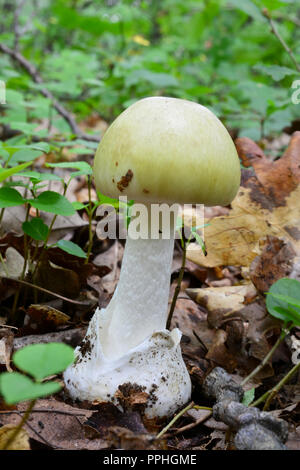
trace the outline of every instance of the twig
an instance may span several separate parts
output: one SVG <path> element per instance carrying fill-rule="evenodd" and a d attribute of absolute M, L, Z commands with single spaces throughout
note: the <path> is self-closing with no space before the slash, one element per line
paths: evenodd
<path fill-rule="evenodd" d="M 297 61 L 293 52 L 282 37 L 277 29 L 276 25 L 272 19 L 270 12 L 265 8 L 264 8 L 262 12 L 264 16 L 268 19 L 271 29 L 271 30 L 274 35 L 279 41 L 284 49 L 287 53 L 292 61 L 297 71 L 300 72 L 300 65 Z"/>
<path fill-rule="evenodd" d="M 174 293 L 170 309 L 168 316 L 166 327 L 167 329 L 171 329 L 170 328 L 172 317 L 174 312 L 177 299 L 180 292 L 181 285 L 183 278 L 185 269 L 186 259 L 186 243 L 183 239 L 183 249 L 182 262 L 178 278 L 176 287 Z"/>
<path fill-rule="evenodd" d="M 207 410 L 212 412 L 212 408 L 203 406 L 195 405 L 194 402 L 191 402 L 190 404 L 185 407 L 185 408 L 175 415 L 175 417 L 169 422 L 167 426 L 166 426 L 160 431 L 156 437 L 158 439 L 163 436 L 174 423 L 189 410 L 193 408 L 195 409 L 202 410 Z"/>
<path fill-rule="evenodd" d="M 289 331 L 290 330 L 286 331 L 283 331 L 276 342 L 273 346 L 268 353 L 257 367 L 242 381 L 240 385 L 243 386 L 253 378 L 267 363 L 277 348 L 282 342 L 285 338 Z"/>
<path fill-rule="evenodd" d="M 175 430 L 172 432 L 172 436 L 174 436 L 190 430 L 195 428 L 196 427 L 200 424 L 204 422 L 210 417 L 211 417 L 212 411 L 213 410 L 206 410 L 211 412 L 210 413 L 210 414 L 199 419 L 193 422 Z M 165 437 L 167 437 L 166 435 Z"/>
<path fill-rule="evenodd" d="M 264 407 L 264 411 L 266 411 L 269 407 L 270 403 L 274 397 L 282 387 L 283 386 L 288 382 L 297 371 L 298 370 L 300 366 L 300 362 L 294 366 L 283 378 L 281 381 L 270 390 L 269 390 L 263 395 L 250 405 L 251 407 L 255 407 L 262 402 L 263 402 L 267 400 L 265 405 Z"/>
<path fill-rule="evenodd" d="M 73 416 L 86 416 L 86 414 L 82 412 L 58 410 L 59 409 L 34 409 L 30 412 L 33 413 L 50 413 L 52 412 L 57 414 L 61 414 Z M 0 414 L 16 414 L 21 415 L 27 412 L 25 411 L 27 410 L 2 410 L 1 409 Z"/>
<path fill-rule="evenodd" d="M 68 298 L 61 295 L 48 290 L 42 287 L 35 285 L 23 280 L 11 278 L 6 276 L 1 276 L 0 274 L 0 278 L 11 281 L 19 283 L 32 288 L 36 289 L 65 301 L 71 303 L 78 305 L 86 305 L 86 302 L 76 301 Z"/>
<path fill-rule="evenodd" d="M 156 438 L 158 439 L 163 436 L 174 423 L 183 415 L 189 410 L 194 407 L 194 402 L 191 402 L 190 404 L 185 407 L 185 408 L 175 415 L 175 417 L 169 422 L 167 426 L 166 426 L 157 434 Z"/>
<path fill-rule="evenodd" d="M 40 88 L 40 93 L 51 101 L 53 106 L 56 110 L 66 121 L 69 125 L 74 134 L 81 138 L 85 140 L 98 142 L 100 140 L 99 137 L 93 136 L 85 133 L 81 131 L 76 122 L 70 113 L 59 103 L 51 92 L 46 88 Z M 22 54 L 17 51 L 10 48 L 5 45 L 0 43 L 0 51 L 8 55 L 22 67 L 32 78 L 35 83 L 39 84 L 43 84 L 43 80 L 38 71 L 36 67 L 27 60 Z"/>

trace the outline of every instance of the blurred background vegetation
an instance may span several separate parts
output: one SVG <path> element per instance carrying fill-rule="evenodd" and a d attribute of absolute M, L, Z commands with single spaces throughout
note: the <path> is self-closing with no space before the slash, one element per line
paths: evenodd
<path fill-rule="evenodd" d="M 300 117 L 300 106 L 292 103 L 292 84 L 299 76 L 299 70 L 281 43 L 280 38 L 292 49 L 296 61 L 300 64 L 300 0 L 59 0 L 0 0 L 1 11 L 0 24 L 0 43 L 25 58 L 35 67 L 43 83 L 26 70 L 15 55 L 4 53 L 0 54 L 0 79 L 6 83 L 6 105 L 0 108 L 0 124 L 21 132 L 13 142 L 36 135 L 42 140 L 52 128 L 69 139 L 74 134 L 66 121 L 53 105 L 53 96 L 73 115 L 78 123 L 85 123 L 85 131 L 98 136 L 105 128 L 100 122 L 110 123 L 121 111 L 140 98 L 153 95 L 164 95 L 193 100 L 209 107 L 221 118 L 234 136 L 246 136 L 258 140 L 265 136 L 276 136 Z M 263 12 L 267 8 L 277 29 L 278 37 L 271 31 L 270 20 Z M 51 91 L 50 99 L 41 91 L 45 89 Z"/>

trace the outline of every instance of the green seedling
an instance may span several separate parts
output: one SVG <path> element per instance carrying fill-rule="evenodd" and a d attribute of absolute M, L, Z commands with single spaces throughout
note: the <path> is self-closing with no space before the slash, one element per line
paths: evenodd
<path fill-rule="evenodd" d="M 73 348 L 62 343 L 49 343 L 47 344 L 41 344 L 29 345 L 14 353 L 12 360 L 14 364 L 22 373 L 18 372 L 5 372 L 0 375 L 0 393 L 3 397 L 6 404 L 11 405 L 30 400 L 29 405 L 22 419 L 1 450 L 7 449 L 17 436 L 28 418 L 32 410 L 37 399 L 51 395 L 61 390 L 62 385 L 55 381 L 44 381 L 47 377 L 62 373 L 74 360 L 74 353 Z"/>
<path fill-rule="evenodd" d="M 277 341 L 263 360 L 243 381 L 241 385 L 244 385 L 258 373 L 269 361 L 277 348 L 284 340 L 292 328 L 300 326 L 300 283 L 297 279 L 283 278 L 274 283 L 266 294 L 266 306 L 269 314 L 282 321 L 283 325 L 281 333 Z M 273 389 L 269 390 L 261 397 L 254 402 L 252 401 L 251 406 L 255 406 L 262 402 L 266 401 L 264 408 L 266 410 L 269 406 L 272 399 L 279 390 L 296 372 L 300 368 L 300 363 L 298 363 L 287 374 Z"/>
<path fill-rule="evenodd" d="M 293 326 L 300 326 L 300 283 L 297 279 L 282 278 L 273 284 L 267 293 L 266 305 L 269 313 L 273 316 L 283 321 L 285 327 L 289 324 Z"/>

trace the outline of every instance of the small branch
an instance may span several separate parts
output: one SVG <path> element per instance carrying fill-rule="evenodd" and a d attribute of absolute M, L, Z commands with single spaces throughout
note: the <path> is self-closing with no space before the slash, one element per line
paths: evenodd
<path fill-rule="evenodd" d="M 265 411 L 268 409 L 271 402 L 274 397 L 278 392 L 292 377 L 297 371 L 300 367 L 300 362 L 294 366 L 283 378 L 281 381 L 270 390 L 269 390 L 263 395 L 250 405 L 252 407 L 256 406 L 262 402 L 266 401 L 265 405 L 263 409 Z"/>
<path fill-rule="evenodd" d="M 264 16 L 268 19 L 271 29 L 272 32 L 279 41 L 284 49 L 286 51 L 294 65 L 297 71 L 300 72 L 300 65 L 297 61 L 293 52 L 282 37 L 277 29 L 276 25 L 272 19 L 272 18 L 269 11 L 265 8 L 264 8 L 262 12 Z"/>
<path fill-rule="evenodd" d="M 187 242 L 183 241 L 184 245 L 183 248 L 182 263 L 179 274 L 176 287 L 174 293 L 169 313 L 166 326 L 167 329 L 170 329 L 172 317 L 174 312 L 178 296 L 180 292 L 181 285 L 183 278 L 185 269 L 186 259 L 186 243 Z"/>
<path fill-rule="evenodd" d="M 178 419 L 182 416 L 189 410 L 193 408 L 199 410 L 204 410 L 212 412 L 212 408 L 203 406 L 195 405 L 194 402 L 189 403 L 185 408 L 175 415 L 175 417 L 160 431 L 156 437 L 156 439 L 158 439 L 162 437 Z M 188 425 L 187 429 L 189 429 L 191 425 Z M 184 430 L 185 426 L 184 428 L 181 428 L 181 430 Z"/>
<path fill-rule="evenodd" d="M 281 335 L 280 336 L 274 345 L 270 350 L 269 352 L 264 358 L 258 366 L 240 383 L 242 387 L 254 377 L 267 363 L 277 348 L 282 342 L 285 338 L 288 332 L 282 331 Z"/>
<path fill-rule="evenodd" d="M 81 131 L 76 122 L 70 113 L 59 103 L 51 92 L 46 88 L 40 88 L 40 93 L 51 101 L 53 106 L 56 110 L 66 121 L 69 125 L 74 134 L 78 137 L 90 141 L 94 141 L 99 142 L 99 137 L 93 136 L 85 133 Z M 43 84 L 43 80 L 38 71 L 36 67 L 27 60 L 22 54 L 17 51 L 10 48 L 5 45 L 0 43 L 0 51 L 8 55 L 22 67 L 32 78 L 35 83 L 39 84 Z"/>
<path fill-rule="evenodd" d="M 76 301 L 68 298 L 61 295 L 48 290 L 39 286 L 35 285 L 23 280 L 11 278 L 7 276 L 0 276 L 0 278 L 11 281 L 19 283 L 32 288 L 35 289 L 39 290 L 50 295 L 58 298 L 67 302 L 72 303 L 78 305 L 86 305 L 86 302 Z"/>
<path fill-rule="evenodd" d="M 86 413 L 73 411 L 67 411 L 56 409 L 34 409 L 30 412 L 33 413 L 52 413 L 65 415 L 76 416 L 86 416 Z M 26 411 L 25 409 L 24 411 L 18 410 L 2 410 L 1 409 L 0 414 L 16 414 L 21 415 L 27 412 Z"/>

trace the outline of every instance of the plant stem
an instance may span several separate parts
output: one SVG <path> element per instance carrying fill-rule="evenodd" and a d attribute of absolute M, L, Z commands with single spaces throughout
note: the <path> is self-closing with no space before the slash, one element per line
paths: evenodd
<path fill-rule="evenodd" d="M 44 288 L 30 283 L 26 281 L 24 281 L 6 276 L 4 276 L 0 275 L 0 278 L 19 283 L 25 286 L 27 286 L 33 289 L 36 289 L 47 294 L 49 294 L 60 299 L 65 301 L 71 303 L 78 305 L 86 305 L 86 302 L 76 301 L 68 298 L 56 293 Z"/>
<path fill-rule="evenodd" d="M 28 238 L 26 233 L 24 233 L 24 262 L 22 272 L 20 276 L 20 280 L 23 281 L 25 276 L 28 259 L 29 252 L 28 243 Z M 21 286 L 20 284 L 15 294 L 12 308 L 10 316 L 10 320 L 13 321 L 15 320 L 15 315 L 20 295 L 21 290 Z M 26 222 L 28 221 L 30 207 L 28 203 L 26 209 L 25 223 Z"/>
<path fill-rule="evenodd" d="M 169 422 L 167 426 L 166 426 L 157 434 L 156 439 L 158 439 L 164 435 L 177 420 L 189 410 L 193 408 L 196 409 L 200 409 L 205 410 L 212 411 L 212 408 L 203 406 L 195 405 L 194 402 L 191 402 L 190 404 L 185 407 L 185 408 L 175 415 L 175 417 Z"/>
<path fill-rule="evenodd" d="M 0 214 L 0 227 L 1 229 L 1 225 L 5 209 L 6 208 L 2 208 Z"/>
<path fill-rule="evenodd" d="M 293 53 L 293 52 L 282 37 L 277 29 L 276 25 L 272 19 L 269 11 L 265 8 L 264 7 L 263 12 L 264 16 L 268 19 L 271 29 L 272 32 L 277 39 L 278 39 L 282 46 L 289 56 L 295 67 L 298 72 L 300 72 L 300 65 L 297 61 Z"/>
<path fill-rule="evenodd" d="M 182 262 L 177 282 L 172 301 L 169 313 L 166 326 L 167 329 L 171 329 L 170 328 L 172 317 L 174 312 L 177 299 L 180 292 L 181 285 L 183 278 L 185 269 L 186 259 L 186 243 L 184 239 L 183 241 L 183 249 Z"/>
<path fill-rule="evenodd" d="M 26 422 L 35 404 L 36 400 L 32 400 L 29 404 L 29 405 L 24 415 L 17 426 L 14 431 L 4 445 L 2 449 L 3 450 L 7 450 L 10 445 L 11 445 L 18 435 L 21 430 L 23 426 Z"/>
<path fill-rule="evenodd" d="M 89 175 L 88 175 L 87 179 L 88 189 L 88 196 L 89 200 L 88 204 L 88 208 L 89 228 L 89 240 L 88 245 L 87 256 L 85 262 L 86 265 L 88 263 L 92 248 L 93 242 L 92 222 L 93 214 L 91 196 L 91 179 Z"/>
<path fill-rule="evenodd" d="M 243 386 L 253 378 L 267 363 L 277 348 L 282 342 L 285 338 L 289 331 L 284 331 L 284 329 L 278 339 L 274 345 L 258 366 L 243 380 L 240 385 Z"/>
<path fill-rule="evenodd" d="M 269 390 L 263 395 L 250 405 L 252 408 L 252 406 L 256 406 L 262 402 L 266 401 L 265 405 L 263 409 L 264 411 L 268 410 L 269 406 L 271 402 L 274 397 L 282 387 L 283 386 L 288 382 L 297 371 L 300 367 L 300 362 L 294 366 L 283 378 L 279 383 L 270 390 Z"/>

